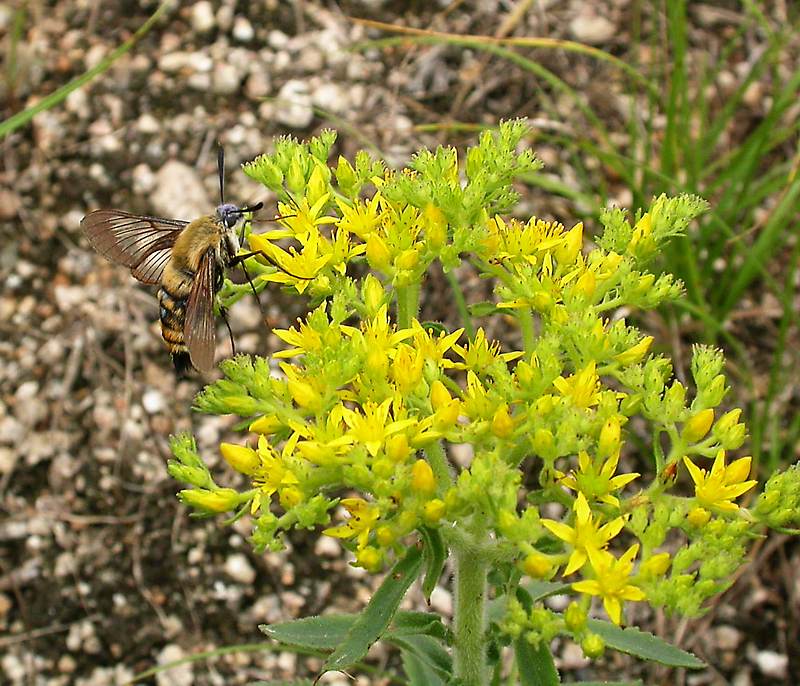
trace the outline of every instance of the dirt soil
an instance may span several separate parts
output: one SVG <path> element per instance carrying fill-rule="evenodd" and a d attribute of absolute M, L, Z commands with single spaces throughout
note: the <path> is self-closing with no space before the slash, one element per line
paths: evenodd
<path fill-rule="evenodd" d="M 265 0 L 180 3 L 106 73 L 0 143 L 0 684 L 118 685 L 154 665 L 230 645 L 261 642 L 257 624 L 363 605 L 377 581 L 350 566 L 335 540 L 295 534 L 285 554 L 253 555 L 247 542 L 248 525 L 189 519 L 165 470 L 170 433 L 192 430 L 204 454 L 224 474 L 216 446 L 231 434 L 231 420 L 197 415 L 189 408 L 202 379 L 176 381 L 160 337 L 154 293 L 92 252 L 78 229 L 80 220 L 91 208 L 110 207 L 190 219 L 213 208 L 216 198 L 215 141 L 222 140 L 228 155 L 228 198 L 233 202 L 275 201 L 243 175 L 237 165 L 269 149 L 273 136 L 287 133 L 303 138 L 329 126 L 341 132 L 335 153 L 348 156 L 367 145 L 399 166 L 421 145 L 466 144 L 476 133 L 447 123 L 492 124 L 500 118 L 528 116 L 536 130 L 578 135 L 586 125 L 570 101 L 513 64 L 464 48 L 403 44 L 351 52 L 354 42 L 386 35 L 352 22 L 353 16 L 447 32 L 563 38 L 592 44 L 628 60 L 632 27 L 661 9 L 625 0 L 513 2 L 509 0 L 340 2 Z M 703 619 L 685 622 L 655 614 L 631 618 L 708 660 L 709 670 L 691 675 L 650 668 L 617 654 L 590 666 L 573 645 L 556 646 L 565 680 L 639 677 L 647 684 L 800 684 L 800 548 L 786 539 L 772 536 L 754 547 L 751 563 Z M 22 40 L 16 46 L 17 74 L 0 77 L 0 118 L 20 110 L 96 64 L 137 29 L 157 7 L 152 0 L 108 2 L 18 2 L 0 7 L 0 34 L 4 55 L 9 55 L 15 8 L 25 6 Z M 320 662 L 286 653 L 238 651 L 179 667 L 143 683 L 229 685 L 313 674 Z M 618 72 L 596 60 L 560 50 L 526 52 L 584 94 L 624 148 L 628 104 Z M 715 54 L 743 21 L 738 2 L 693 3 L 689 42 L 694 55 Z M 242 300 L 230 314 L 238 348 L 246 353 L 275 350 L 277 340 L 262 327 L 255 304 Z M 777 321 L 752 293 L 757 312 L 741 318 L 737 334 L 758 362 Z M 521 213 L 572 220 L 581 211 L 568 200 L 523 187 Z M 575 169 L 563 149 L 532 141 L 554 179 L 578 186 Z M 272 325 L 287 326 L 302 312 L 300 304 L 272 291 L 266 304 Z M 424 316 L 447 320 L 451 312 L 433 275 Z M 764 113 L 755 95 L 735 119 L 730 142 Z M 627 207 L 632 197 L 619 179 L 608 177 L 608 196 Z M 735 81 L 749 55 L 736 52 L 723 73 Z M 444 579 L 433 604 L 446 613 L 452 602 Z M 764 4 L 770 21 L 780 21 L 787 7 L 779 2 Z M 392 664 L 392 653 L 377 646 L 372 654 L 376 665 Z M 218 356 L 229 354 L 227 337 L 220 332 Z M 321 683 L 351 683 L 344 675 L 328 675 Z M 668 326 L 656 316 L 646 323 L 662 333 Z M 677 346 L 692 336 L 669 330 Z M 600 177 L 608 171 L 596 162 L 588 165 Z M 389 682 L 359 677 L 357 684 Z"/>

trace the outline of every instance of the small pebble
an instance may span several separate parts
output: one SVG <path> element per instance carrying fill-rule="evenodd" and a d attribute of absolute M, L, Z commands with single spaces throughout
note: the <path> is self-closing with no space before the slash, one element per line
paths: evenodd
<path fill-rule="evenodd" d="M 216 24 L 216 20 L 212 3 L 206 0 L 202 0 L 196 3 L 192 6 L 191 15 L 191 23 L 194 30 L 200 33 L 206 33 L 212 30 Z"/>
<path fill-rule="evenodd" d="M 164 396 L 161 392 L 155 389 L 150 389 L 145 391 L 142 397 L 142 405 L 148 414 L 156 414 L 164 411 L 166 404 Z"/>
<path fill-rule="evenodd" d="M 234 21 L 232 35 L 238 41 L 246 43 L 251 41 L 254 37 L 254 30 L 249 20 L 245 17 L 241 16 L 237 16 Z"/>
<path fill-rule="evenodd" d="M 617 26 L 609 20 L 603 16 L 595 13 L 595 11 L 587 6 L 570 22 L 569 28 L 572 35 L 577 41 L 593 45 L 597 45 L 606 43 L 614 37 L 618 30 Z"/>
<path fill-rule="evenodd" d="M 315 556 L 329 558 L 337 558 L 341 557 L 342 549 L 338 541 L 332 537 L 323 535 L 318 538 L 315 544 L 314 549 Z"/>
<path fill-rule="evenodd" d="M 778 680 L 783 681 L 787 678 L 788 672 L 788 657 L 787 655 L 768 650 L 764 650 L 757 653 L 755 659 L 756 664 L 761 673 L 768 677 Z"/>
<path fill-rule="evenodd" d="M 453 597 L 451 593 L 440 586 L 436 586 L 431 593 L 430 602 L 431 608 L 437 612 L 446 616 L 452 616 L 453 608 Z"/>
<path fill-rule="evenodd" d="M 227 95 L 235 93 L 240 88 L 241 79 L 241 75 L 235 66 L 231 64 L 219 63 L 215 65 L 212 75 L 212 90 L 216 93 L 222 95 Z"/>
<path fill-rule="evenodd" d="M 156 682 L 158 686 L 190 686 L 194 683 L 193 664 L 190 662 L 175 666 L 165 671 L 160 671 L 156 676 Z M 182 659 L 186 656 L 182 648 L 176 644 L 168 644 L 159 652 L 157 660 L 159 665 L 165 665 L 178 660 Z"/>
<path fill-rule="evenodd" d="M 225 571 L 233 580 L 243 584 L 250 585 L 255 581 L 256 576 L 256 572 L 253 568 L 248 559 L 244 554 L 237 553 L 227 557 L 225 564 Z"/>
<path fill-rule="evenodd" d="M 311 97 L 309 93 L 308 86 L 304 81 L 293 79 L 286 82 L 278 92 L 276 117 L 279 122 L 291 128 L 300 129 L 307 128 L 313 120 L 314 116 Z"/>
<path fill-rule="evenodd" d="M 162 216 L 181 218 L 190 220 L 202 213 L 209 211 L 211 203 L 209 199 L 204 185 L 199 175 L 195 169 L 182 162 L 175 160 L 169 160 L 156 172 L 156 187 L 151 196 L 151 200 L 155 213 Z"/>

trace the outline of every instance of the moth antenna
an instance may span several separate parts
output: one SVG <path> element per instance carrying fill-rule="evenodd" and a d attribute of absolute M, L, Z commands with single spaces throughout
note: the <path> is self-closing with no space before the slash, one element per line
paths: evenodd
<path fill-rule="evenodd" d="M 218 170 L 220 193 L 220 204 L 224 204 L 224 148 L 222 144 L 218 141 Z"/>

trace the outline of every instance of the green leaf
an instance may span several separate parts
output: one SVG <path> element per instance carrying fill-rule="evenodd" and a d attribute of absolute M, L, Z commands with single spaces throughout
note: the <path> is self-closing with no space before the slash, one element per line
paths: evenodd
<path fill-rule="evenodd" d="M 443 571 L 447 558 L 448 550 L 443 538 L 438 529 L 433 529 L 426 527 L 421 527 L 420 531 L 424 545 L 423 553 L 425 562 L 425 576 L 422 585 L 423 596 L 428 603 L 431 595 Z"/>
<path fill-rule="evenodd" d="M 316 616 L 270 625 L 260 625 L 259 629 L 267 636 L 288 645 L 299 646 L 316 650 L 333 650 L 343 642 L 348 632 L 357 620 L 358 615 L 352 614 L 333 614 L 324 616 Z"/>
<path fill-rule="evenodd" d="M 468 307 L 469 314 L 473 317 L 485 317 L 503 311 L 503 310 L 497 307 L 496 303 L 485 301 L 470 304 Z"/>
<path fill-rule="evenodd" d="M 445 680 L 449 679 L 452 673 L 452 660 L 450 655 L 441 643 L 435 639 L 428 636 L 408 636 L 387 638 L 388 641 L 399 647 L 404 655 L 414 655 L 419 665 L 424 666 L 426 670 L 435 674 Z"/>
<path fill-rule="evenodd" d="M 553 595 L 566 594 L 571 591 L 571 584 L 537 580 L 523 584 L 523 588 L 530 594 L 531 598 L 534 603 L 542 600 Z"/>
<path fill-rule="evenodd" d="M 553 660 L 553 657 L 548 644 L 540 640 L 538 647 L 534 647 L 524 636 L 520 636 L 515 643 L 515 655 L 517 666 L 519 670 L 520 686 L 558 686 L 561 682 Z"/>
<path fill-rule="evenodd" d="M 409 549 L 404 558 L 397 562 L 373 596 L 369 603 L 350 628 L 343 641 L 329 657 L 323 666 L 322 672 L 347 668 L 364 656 L 371 645 L 381 637 L 388 627 L 409 587 L 418 576 L 422 562 L 422 552 L 420 547 L 414 546 Z"/>
<path fill-rule="evenodd" d="M 442 623 L 441 618 L 438 614 L 422 612 L 401 611 L 397 612 L 392 623 L 390 632 L 392 636 L 427 635 L 438 639 L 445 640 L 449 635 L 449 629 Z"/>
<path fill-rule="evenodd" d="M 445 686 L 446 682 L 441 679 L 436 671 L 432 669 L 429 665 L 414 652 L 402 650 L 401 652 L 402 666 L 408 681 L 409 686 Z"/>
<path fill-rule="evenodd" d="M 632 627 L 624 629 L 606 621 L 590 619 L 587 627 L 602 638 L 607 646 L 619 651 L 627 653 L 646 660 L 658 662 L 667 666 L 691 669 L 700 669 L 706 667 L 705 663 L 694 655 L 682 650 L 651 634 Z"/>

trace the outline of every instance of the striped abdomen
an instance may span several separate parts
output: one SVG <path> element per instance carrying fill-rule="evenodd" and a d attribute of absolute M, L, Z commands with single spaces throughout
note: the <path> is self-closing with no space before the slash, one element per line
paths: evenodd
<path fill-rule="evenodd" d="M 175 292 L 163 283 L 158 294 L 160 309 L 160 317 L 162 336 L 171 355 L 176 372 L 180 376 L 184 375 L 192 366 L 188 349 L 185 343 L 184 328 L 186 317 L 186 308 L 189 292 L 188 288 L 182 294 L 183 288 Z"/>

